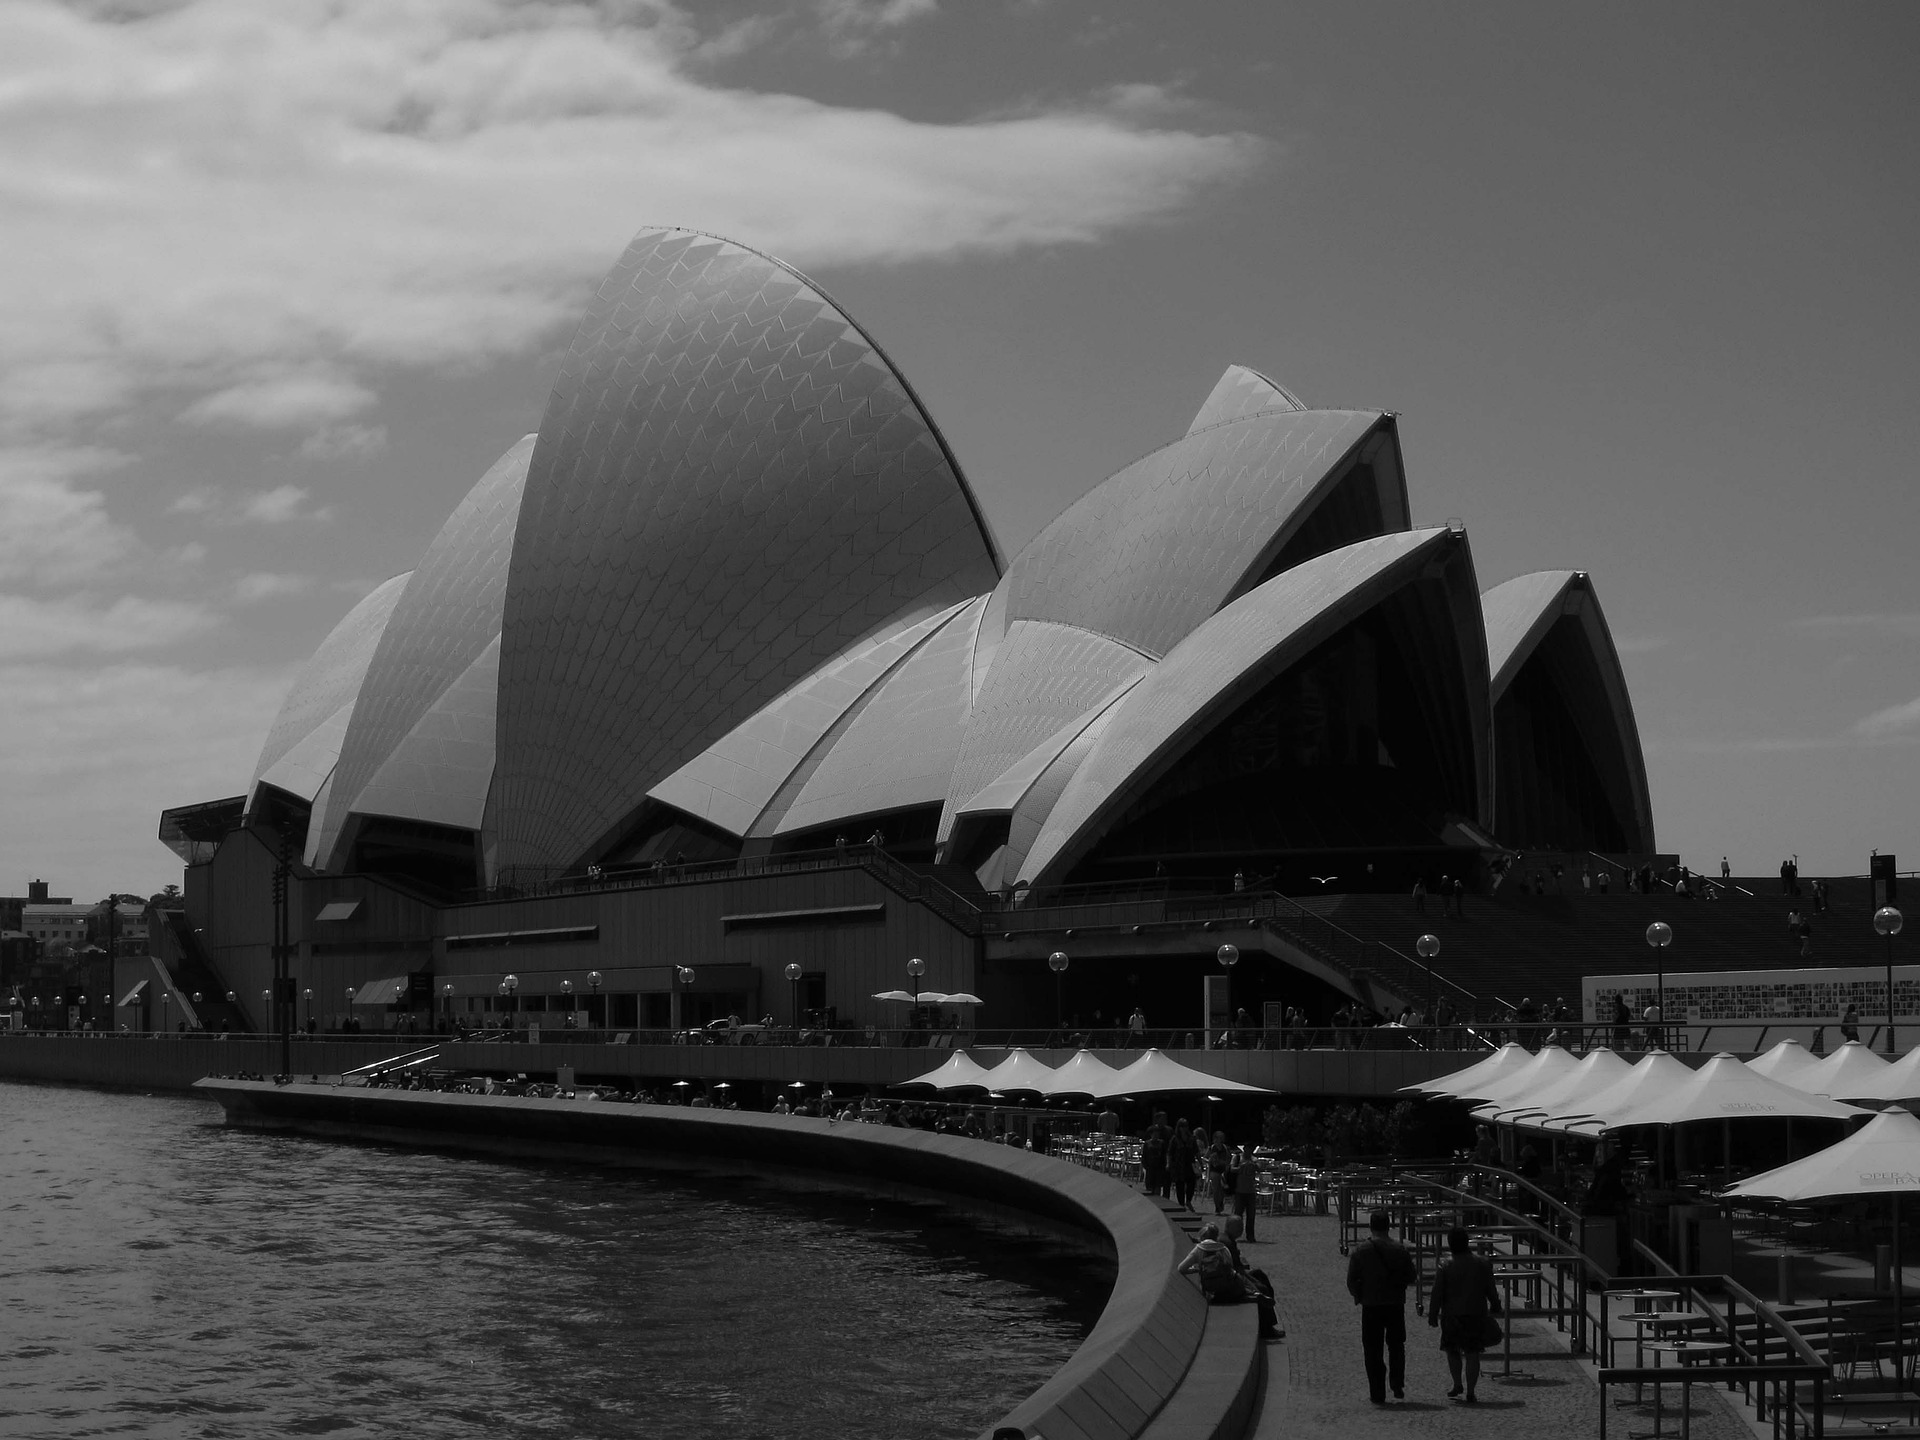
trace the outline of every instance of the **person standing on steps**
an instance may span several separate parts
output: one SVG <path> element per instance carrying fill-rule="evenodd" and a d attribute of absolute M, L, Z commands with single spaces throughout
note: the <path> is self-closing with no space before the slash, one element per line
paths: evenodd
<path fill-rule="evenodd" d="M 1349 1258 L 1347 1289 L 1361 1310 L 1363 1357 L 1372 1404 L 1386 1405 L 1389 1385 L 1394 1399 L 1405 1399 L 1405 1305 L 1407 1288 L 1415 1282 L 1414 1264 L 1405 1248 L 1389 1236 L 1390 1216 L 1386 1210 L 1373 1210 L 1369 1218 L 1370 1237 L 1355 1248 Z"/>

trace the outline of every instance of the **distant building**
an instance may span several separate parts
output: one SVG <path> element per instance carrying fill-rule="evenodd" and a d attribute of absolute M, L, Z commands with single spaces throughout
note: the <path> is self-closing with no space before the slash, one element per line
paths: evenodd
<path fill-rule="evenodd" d="M 49 902 L 29 902 L 23 907 L 21 929 L 35 940 L 43 955 L 69 952 L 87 943 L 89 918 L 95 906 L 73 904 L 69 901 Z"/>

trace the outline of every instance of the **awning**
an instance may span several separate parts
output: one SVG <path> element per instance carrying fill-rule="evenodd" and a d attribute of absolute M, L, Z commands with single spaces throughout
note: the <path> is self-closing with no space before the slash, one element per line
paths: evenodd
<path fill-rule="evenodd" d="M 394 1004 L 406 995 L 409 987 L 409 977 L 403 975 L 368 982 L 361 987 L 354 998 L 352 1005 L 382 1006 Z"/>
<path fill-rule="evenodd" d="M 116 1008 L 133 1006 L 139 1002 L 149 983 L 145 978 L 135 983 L 127 993 L 118 1003 Z"/>
<path fill-rule="evenodd" d="M 330 901 L 315 915 L 315 922 L 343 921 L 352 918 L 362 902 L 358 899 Z"/>

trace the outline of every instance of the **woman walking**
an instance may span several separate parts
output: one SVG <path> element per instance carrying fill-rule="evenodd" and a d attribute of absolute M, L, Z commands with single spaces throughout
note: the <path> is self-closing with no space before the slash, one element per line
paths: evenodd
<path fill-rule="evenodd" d="M 1481 1352 L 1501 1334 L 1491 1317 L 1502 1310 L 1491 1261 L 1470 1251 L 1468 1231 L 1454 1226 L 1446 1237 L 1451 1255 L 1434 1280 L 1428 1312 L 1429 1325 L 1441 1328 L 1440 1343 L 1446 1353 L 1452 1384 L 1447 1396 L 1470 1404 L 1477 1403 L 1476 1389 L 1480 1374 Z"/>
<path fill-rule="evenodd" d="M 1199 1153 L 1194 1133 L 1184 1117 L 1176 1122 L 1168 1147 L 1167 1162 L 1175 1198 L 1183 1209 L 1191 1210 L 1195 1184 L 1195 1169 Z"/>
<path fill-rule="evenodd" d="M 1228 1172 L 1232 1164 L 1232 1152 L 1226 1143 L 1223 1129 L 1216 1131 L 1207 1152 L 1208 1192 L 1216 1216 L 1224 1214 L 1228 1190 Z"/>

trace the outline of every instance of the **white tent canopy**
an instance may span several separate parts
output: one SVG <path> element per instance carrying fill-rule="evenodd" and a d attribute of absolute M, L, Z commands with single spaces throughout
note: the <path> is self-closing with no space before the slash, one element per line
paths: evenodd
<path fill-rule="evenodd" d="M 1399 1093 L 1413 1093 L 1464 1098 L 1477 1098 L 1482 1095 L 1486 1086 L 1532 1060 L 1533 1056 L 1522 1046 L 1516 1043 L 1507 1043 L 1489 1056 L 1460 1070 L 1413 1085 L 1403 1087 Z"/>
<path fill-rule="evenodd" d="M 1743 1181 L 1726 1192 L 1734 1198 L 1778 1200 L 1793 1203 L 1864 1195 L 1920 1193 L 1920 1120 L 1902 1109 L 1882 1112 L 1852 1134 L 1818 1152 Z"/>
<path fill-rule="evenodd" d="M 1180 1064 L 1156 1048 L 1148 1050 L 1137 1059 L 1113 1074 L 1098 1098 L 1164 1093 L 1249 1093 L 1267 1094 L 1274 1093 L 1261 1087 L 1213 1076 Z"/>
<path fill-rule="evenodd" d="M 1920 1099 L 1920 1047 L 1910 1051 L 1900 1059 L 1885 1066 L 1872 1080 L 1872 1087 L 1869 1091 L 1853 1087 L 1855 1092 L 1847 1098 L 1893 1103 Z"/>
<path fill-rule="evenodd" d="M 1089 1048 L 1082 1048 L 1070 1059 L 1055 1069 L 1042 1092 L 1049 1097 L 1080 1096 L 1099 1098 L 1111 1093 L 1108 1087 L 1119 1071 L 1102 1061 Z"/>
<path fill-rule="evenodd" d="M 1811 1093 L 1843 1099 L 1868 1096 L 1888 1067 L 1888 1062 L 1860 1041 L 1848 1041 L 1792 1081 L 1795 1086 Z"/>
<path fill-rule="evenodd" d="M 1653 1124 L 1680 1124 L 1697 1121 L 1760 1118 L 1802 1118 L 1851 1120 L 1868 1112 L 1797 1089 L 1754 1072 L 1729 1053 L 1718 1054 L 1680 1083 L 1661 1087 L 1630 1110 L 1615 1112 L 1608 1118 L 1607 1129 Z"/>
<path fill-rule="evenodd" d="M 1006 1093 L 1010 1092 L 1027 1091 L 1044 1094 L 1055 1073 L 1053 1068 L 1035 1058 L 1026 1050 L 1014 1047 L 1005 1058 L 987 1072 L 984 1082 L 991 1091 Z"/>
<path fill-rule="evenodd" d="M 1546 1045 L 1524 1063 L 1511 1069 L 1504 1075 L 1479 1083 L 1474 1090 L 1455 1090 L 1459 1097 L 1497 1104 L 1519 1100 L 1563 1079 L 1577 1069 L 1580 1062 L 1566 1050 L 1556 1045 Z"/>
<path fill-rule="evenodd" d="M 940 1066 L 934 1070 L 901 1083 L 905 1085 L 929 1085 L 938 1090 L 956 1090 L 970 1088 L 988 1088 L 987 1076 L 991 1073 L 963 1051 L 954 1053 Z"/>
<path fill-rule="evenodd" d="M 1637 1107 L 1664 1089 L 1669 1089 L 1690 1079 L 1693 1072 L 1668 1052 L 1656 1051 L 1647 1055 L 1611 1085 L 1536 1122 L 1538 1128 L 1591 1134 L 1596 1132 L 1616 1114 L 1623 1114 Z"/>
<path fill-rule="evenodd" d="M 1820 1058 L 1813 1055 L 1795 1039 L 1784 1039 L 1767 1051 L 1746 1062 L 1749 1068 L 1774 1080 L 1800 1088 L 1799 1079 L 1806 1071 L 1820 1064 Z"/>
<path fill-rule="evenodd" d="M 1583 1103 L 1631 1072 L 1632 1064 L 1606 1047 L 1596 1047 L 1577 1062 L 1571 1070 L 1532 1093 L 1524 1093 L 1478 1106 L 1473 1113 L 1481 1120 L 1527 1125 L 1530 1117 L 1567 1113 L 1581 1113 Z"/>

